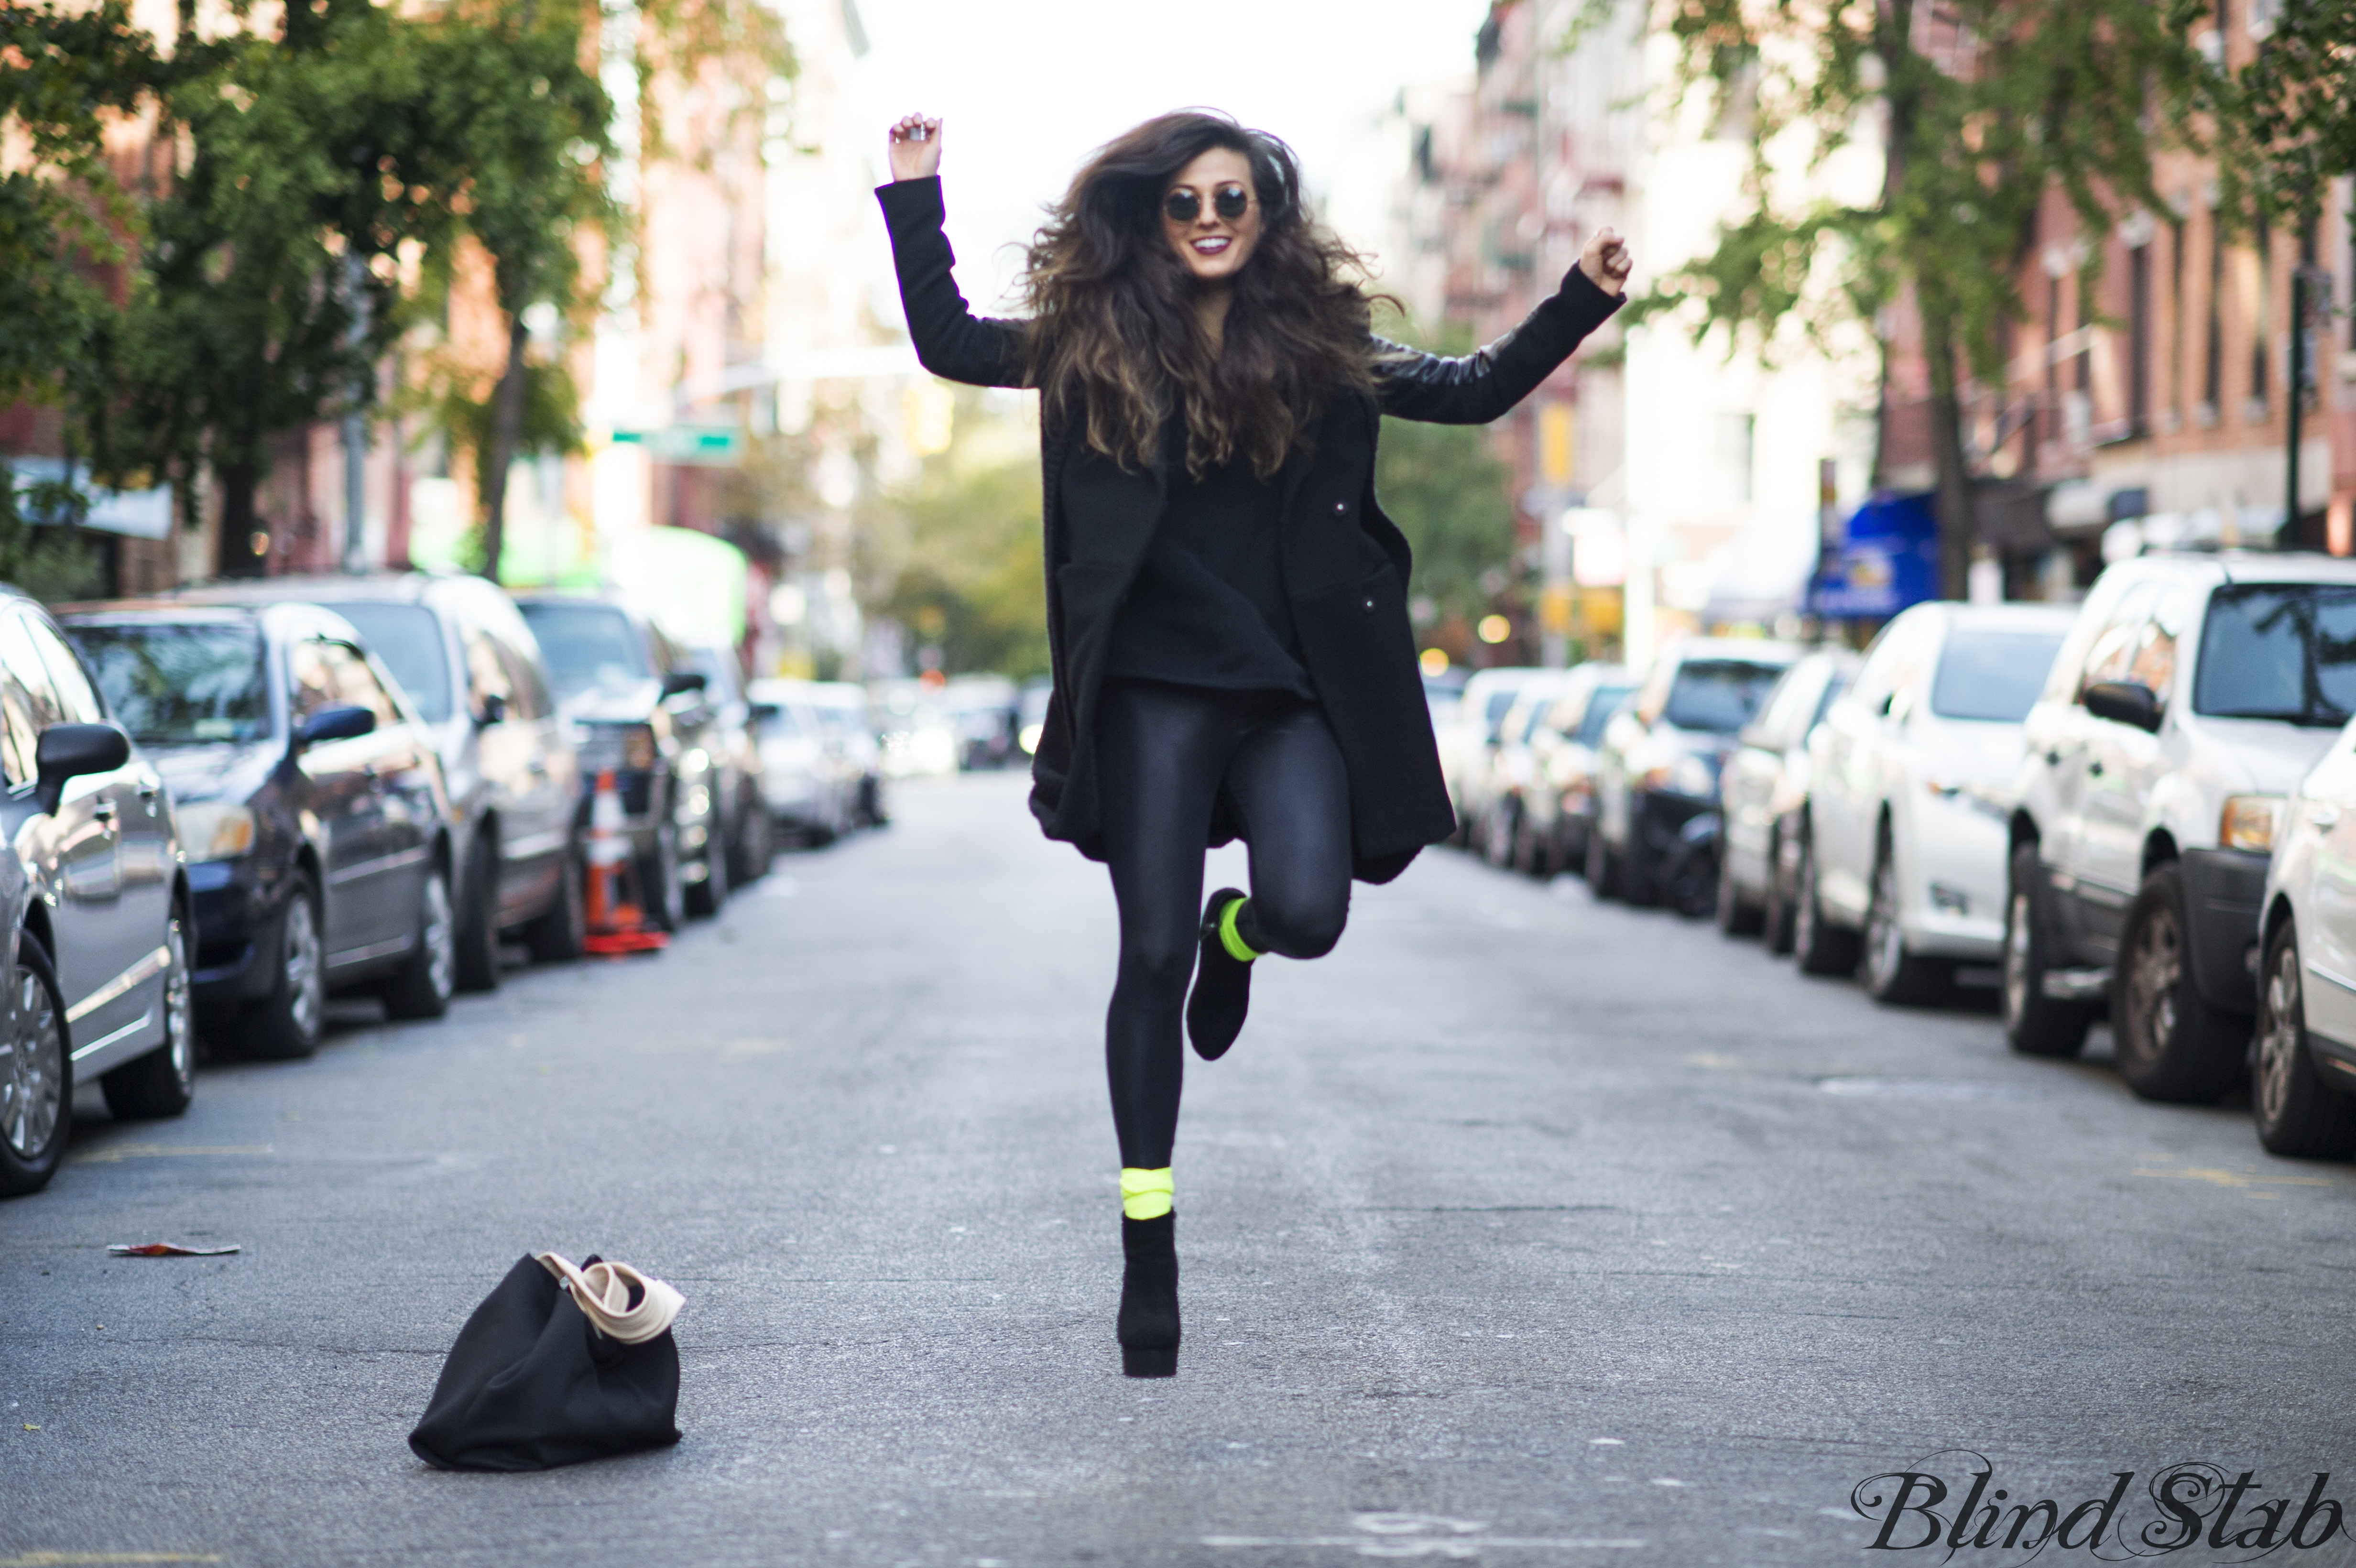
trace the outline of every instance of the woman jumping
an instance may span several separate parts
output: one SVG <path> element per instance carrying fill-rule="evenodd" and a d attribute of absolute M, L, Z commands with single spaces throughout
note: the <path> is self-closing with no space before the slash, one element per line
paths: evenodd
<path fill-rule="evenodd" d="M 1485 423 L 1510 411 L 1618 307 L 1632 261 L 1616 233 L 1600 230 L 1558 291 L 1513 332 L 1465 358 L 1436 357 L 1375 337 L 1355 255 L 1305 211 L 1296 158 L 1283 142 L 1215 113 L 1185 112 L 1151 119 L 1102 148 L 1079 173 L 1027 252 L 1026 320 L 976 318 L 954 284 L 940 185 L 941 121 L 909 115 L 890 130 L 891 184 L 880 188 L 910 334 L 924 367 L 951 380 L 1042 392 L 1044 547 L 1053 693 L 1035 755 L 1031 807 L 1048 835 L 1109 866 L 1121 938 L 1105 1048 L 1121 1169 L 1125 1267 L 1116 1332 L 1129 1376 L 1173 1376 L 1180 1338 L 1171 1160 L 1183 1075 L 1181 1023 L 1204 1060 L 1221 1057 L 1245 1023 L 1252 963 L 1267 955 L 1314 959 L 1333 948 L 1345 923 L 1351 879 L 1385 882 L 1453 828 L 1407 610 L 1410 551 L 1372 491 L 1380 415 L 1445 423 Z M 1246 840 L 1251 889 L 1201 894 L 1207 847 Z"/>

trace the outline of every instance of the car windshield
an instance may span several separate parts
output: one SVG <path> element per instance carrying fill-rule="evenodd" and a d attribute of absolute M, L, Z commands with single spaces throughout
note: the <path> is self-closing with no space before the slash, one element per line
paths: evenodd
<path fill-rule="evenodd" d="M 1600 745 L 1605 729 L 1633 689 L 1630 685 L 1599 687 L 1590 698 L 1580 725 L 1578 737 L 1580 743 L 1591 749 Z"/>
<path fill-rule="evenodd" d="M 1945 719 L 2009 722 L 2024 721 L 2045 683 L 2064 632 L 1956 628 L 1948 634 L 1933 680 L 1931 704 L 1933 714 Z"/>
<path fill-rule="evenodd" d="M 252 626 L 235 624 L 151 622 L 147 623 L 68 626 L 67 631 L 124 728 L 142 744 L 159 747 L 254 741 L 268 734 L 270 722 L 262 639 Z"/>
<path fill-rule="evenodd" d="M 1783 671 L 1783 667 L 1730 659 L 1699 659 L 1682 664 L 1672 681 L 1663 712 L 1664 720 L 1676 728 L 1730 734 L 1746 723 Z"/>
<path fill-rule="evenodd" d="M 2356 709 L 2356 584 L 2230 584 L 2212 592 L 2203 631 L 2193 706 L 2197 713 L 2215 717 L 2269 719 L 2310 725 L 2340 727 Z"/>
<path fill-rule="evenodd" d="M 440 723 L 451 717 L 452 700 L 444 641 L 437 616 L 422 605 L 378 601 L 343 603 L 321 602 L 353 624 L 370 651 L 389 667 L 422 716 L 429 722 Z"/>
<path fill-rule="evenodd" d="M 624 686 L 650 677 L 645 648 L 626 613 L 616 606 L 591 603 L 570 604 L 532 602 L 519 605 L 540 645 L 558 693 L 568 699 L 601 686 Z"/>

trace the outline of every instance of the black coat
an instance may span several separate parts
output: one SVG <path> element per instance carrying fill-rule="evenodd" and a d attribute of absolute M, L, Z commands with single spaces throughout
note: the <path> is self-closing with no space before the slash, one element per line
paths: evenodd
<path fill-rule="evenodd" d="M 1376 392 L 1333 404 L 1278 475 L 1283 496 L 1280 560 L 1305 662 L 1348 769 L 1355 876 L 1376 883 L 1395 878 L 1419 850 L 1454 829 L 1407 609 L 1411 555 L 1404 537 L 1378 507 L 1373 486 L 1380 415 L 1445 423 L 1484 423 L 1505 414 L 1554 370 L 1620 304 L 1576 270 L 1519 327 L 1472 356 L 1449 359 L 1377 342 Z M 1089 449 L 1077 430 L 1043 427 L 1044 555 L 1054 691 L 1034 758 L 1032 809 L 1050 837 L 1073 843 L 1091 859 L 1104 859 L 1092 724 L 1113 624 L 1166 507 L 1167 462 L 1137 473 Z M 910 333 L 922 365 L 947 379 L 985 386 L 1022 386 L 1019 322 L 975 317 L 954 283 L 939 180 L 898 181 L 880 188 Z M 1214 845 L 1236 836 L 1226 813 L 1213 826 Z"/>

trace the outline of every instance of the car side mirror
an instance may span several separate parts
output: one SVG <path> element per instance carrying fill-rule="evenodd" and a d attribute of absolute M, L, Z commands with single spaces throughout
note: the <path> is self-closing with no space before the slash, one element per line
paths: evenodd
<path fill-rule="evenodd" d="M 36 797 L 45 812 L 54 813 L 59 806 L 65 784 L 74 776 L 112 771 L 124 765 L 130 758 L 130 741 L 123 731 L 106 723 L 63 723 L 50 726 L 40 734 L 36 752 L 37 773 Z"/>
<path fill-rule="evenodd" d="M 2095 717 L 2130 725 L 2152 733 L 2159 728 L 2162 709 L 2152 690 L 2139 683 L 2126 681 L 2104 681 L 2088 684 L 2082 696 L 2086 709 Z"/>
<path fill-rule="evenodd" d="M 508 705 L 506 698 L 497 693 L 489 693 L 482 698 L 476 721 L 477 728 L 485 728 L 503 722 L 508 715 Z"/>
<path fill-rule="evenodd" d="M 662 698 L 667 699 L 685 693 L 702 693 L 708 686 L 708 678 L 702 672 L 680 670 L 666 673 L 662 684 Z"/>
<path fill-rule="evenodd" d="M 304 720 L 294 733 L 294 746 L 299 749 L 322 742 L 356 738 L 372 733 L 377 726 L 376 715 L 369 708 L 358 705 L 335 705 L 321 709 Z"/>

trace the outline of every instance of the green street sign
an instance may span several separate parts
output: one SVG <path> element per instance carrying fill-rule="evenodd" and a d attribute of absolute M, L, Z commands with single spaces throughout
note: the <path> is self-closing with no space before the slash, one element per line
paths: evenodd
<path fill-rule="evenodd" d="M 614 443 L 641 445 L 657 461 L 710 466 L 735 466 L 742 462 L 744 437 L 735 426 L 677 424 L 654 430 L 616 429 L 612 434 Z"/>

